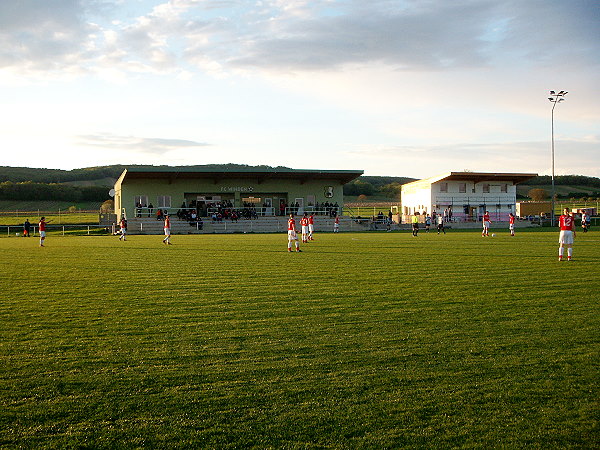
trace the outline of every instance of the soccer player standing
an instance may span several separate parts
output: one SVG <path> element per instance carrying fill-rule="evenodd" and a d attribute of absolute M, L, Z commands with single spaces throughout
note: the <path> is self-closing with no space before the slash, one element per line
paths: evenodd
<path fill-rule="evenodd" d="M 296 252 L 301 252 L 299 245 L 297 236 L 296 231 L 296 225 L 293 213 L 290 213 L 288 221 L 288 252 L 292 252 L 292 241 L 295 241 Z"/>
<path fill-rule="evenodd" d="M 334 233 L 338 233 L 339 231 L 340 222 L 339 220 L 339 216 L 336 216 L 334 222 L 334 227 L 333 231 Z"/>
<path fill-rule="evenodd" d="M 444 220 L 443 215 L 439 214 L 438 216 L 437 214 L 437 234 L 439 235 L 441 230 L 445 235 Z"/>
<path fill-rule="evenodd" d="M 588 226 L 589 220 L 590 222 L 589 216 L 585 210 L 582 212 L 581 219 L 581 226 L 583 230 L 583 231 L 585 234 L 588 230 Z"/>
<path fill-rule="evenodd" d="M 124 241 L 126 240 L 127 228 L 127 220 L 123 216 L 121 220 L 120 223 L 120 235 L 119 240 L 123 240 Z"/>
<path fill-rule="evenodd" d="M 414 237 L 418 237 L 419 227 L 419 214 L 420 213 L 416 212 L 415 213 L 412 217 L 412 236 Z"/>
<path fill-rule="evenodd" d="M 46 221 L 44 216 L 42 216 L 38 224 L 40 237 L 40 246 L 44 248 L 44 243 L 46 236 L 46 225 L 52 221 Z"/>
<path fill-rule="evenodd" d="M 302 240 L 303 244 L 308 242 L 309 234 L 309 229 L 308 224 L 309 226 L 309 221 L 307 213 L 304 213 L 304 215 L 300 221 L 302 236 Z"/>
<path fill-rule="evenodd" d="M 515 236 L 515 230 L 514 232 L 515 222 L 515 217 L 511 212 L 509 215 L 509 226 L 510 234 L 511 236 Z"/>
<path fill-rule="evenodd" d="M 485 210 L 485 214 L 483 216 L 483 226 L 482 237 L 486 237 L 489 236 L 489 227 L 491 226 L 491 222 L 489 212 Z"/>
<path fill-rule="evenodd" d="M 165 216 L 164 225 L 164 231 L 165 237 L 162 242 L 168 245 L 171 245 L 170 239 L 171 231 L 171 227 L 170 218 L 168 214 Z"/>
<path fill-rule="evenodd" d="M 567 260 L 572 261 L 573 250 L 572 246 L 575 238 L 575 220 L 571 213 L 569 208 L 564 208 L 563 214 L 559 218 L 560 233 L 559 238 L 559 261 L 562 261 L 564 253 L 564 246 L 567 246 Z"/>
<path fill-rule="evenodd" d="M 314 217 L 312 213 L 311 213 L 308 219 L 309 220 L 308 223 L 309 231 L 308 240 L 315 240 L 313 239 L 314 225 Z"/>

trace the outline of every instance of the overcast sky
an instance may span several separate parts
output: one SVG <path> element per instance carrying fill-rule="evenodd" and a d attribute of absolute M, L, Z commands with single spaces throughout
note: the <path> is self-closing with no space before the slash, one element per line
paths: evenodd
<path fill-rule="evenodd" d="M 359 169 L 370 175 L 426 177 L 452 170 L 535 172 L 548 175 L 551 170 L 551 103 L 547 100 L 549 89 L 570 91 L 555 111 L 556 174 L 600 175 L 600 2 L 595 0 L 138 0 L 0 0 L 0 165 L 69 169 L 112 164 L 181 165 L 219 163 L 262 164 L 307 169 Z"/>

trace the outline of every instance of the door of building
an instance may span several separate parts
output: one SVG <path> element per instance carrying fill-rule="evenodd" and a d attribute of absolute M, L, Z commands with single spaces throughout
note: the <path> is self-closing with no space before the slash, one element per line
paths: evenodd
<path fill-rule="evenodd" d="M 298 206 L 297 207 L 296 214 L 301 215 L 304 213 L 304 198 L 295 198 L 294 200 L 294 204 Z"/>
<path fill-rule="evenodd" d="M 270 216 L 274 215 L 273 209 L 273 205 L 272 198 L 265 198 L 263 203 L 264 205 L 264 209 L 263 214 L 266 216 Z"/>

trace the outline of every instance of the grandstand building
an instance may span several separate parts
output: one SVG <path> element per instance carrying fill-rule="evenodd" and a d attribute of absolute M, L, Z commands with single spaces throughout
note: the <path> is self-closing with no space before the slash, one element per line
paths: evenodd
<path fill-rule="evenodd" d="M 465 222 L 480 221 L 485 211 L 489 211 L 494 221 L 507 221 L 509 213 L 515 213 L 516 197 L 516 185 L 537 176 L 537 174 L 521 173 L 488 173 L 466 172 L 451 172 L 440 175 L 402 185 L 402 206 L 403 222 L 407 222 L 413 214 L 438 214 L 451 213 L 452 220 L 458 222 Z"/>
<path fill-rule="evenodd" d="M 116 182 L 114 188 L 115 213 L 119 219 L 123 214 L 128 218 L 149 216 L 159 210 L 173 214 L 183 209 L 195 209 L 201 216 L 208 217 L 216 208 L 224 206 L 234 209 L 250 208 L 259 215 L 264 216 L 284 215 L 292 211 L 298 214 L 316 211 L 323 208 L 343 208 L 343 185 L 362 175 L 364 171 L 300 170 L 275 168 L 263 170 L 250 169 L 246 170 L 184 170 L 180 168 L 158 167 L 154 169 L 132 167 L 124 170 Z"/>

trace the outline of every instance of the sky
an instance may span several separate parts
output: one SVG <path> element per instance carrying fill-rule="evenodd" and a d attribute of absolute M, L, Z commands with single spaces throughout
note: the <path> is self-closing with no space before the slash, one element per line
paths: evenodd
<path fill-rule="evenodd" d="M 548 100 L 549 90 L 569 92 L 554 111 L 555 173 L 600 176 L 600 3 L 596 0 L 23 0 L 0 2 L 0 165 L 68 169 L 117 164 L 188 165 L 230 163 L 330 170 L 363 170 L 368 175 L 423 178 L 450 171 L 551 173 L 552 104 Z"/>

